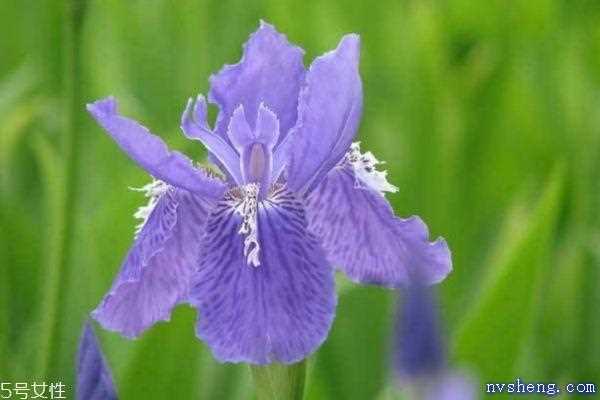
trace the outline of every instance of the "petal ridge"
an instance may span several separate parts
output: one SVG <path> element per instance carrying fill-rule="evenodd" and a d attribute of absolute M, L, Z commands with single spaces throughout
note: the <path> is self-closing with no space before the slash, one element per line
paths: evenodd
<path fill-rule="evenodd" d="M 105 329 L 116 331 L 129 338 L 137 337 L 145 330 L 159 321 L 168 321 L 173 307 L 187 298 L 191 275 L 196 266 L 195 262 L 200 238 L 203 234 L 207 215 L 212 206 L 212 202 L 187 192 L 171 188 L 158 201 L 155 207 L 127 255 L 119 272 L 109 291 L 98 306 L 92 313 L 92 317 L 102 324 Z"/>

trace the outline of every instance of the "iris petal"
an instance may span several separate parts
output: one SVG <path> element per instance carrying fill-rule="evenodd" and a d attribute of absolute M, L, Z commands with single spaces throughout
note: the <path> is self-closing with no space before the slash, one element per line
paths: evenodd
<path fill-rule="evenodd" d="M 418 283 L 410 283 L 405 290 L 401 309 L 395 321 L 395 347 L 393 357 L 394 366 L 397 374 L 404 379 L 412 379 L 416 380 L 420 377 L 432 377 L 445 369 L 446 365 L 446 359 L 444 345 L 439 324 L 438 307 L 436 296 L 431 287 L 426 287 Z"/>
<path fill-rule="evenodd" d="M 211 88 L 209 94 L 209 100 L 219 105 L 220 109 L 216 129 L 217 134 L 225 136 L 230 118 L 236 108 L 241 104 L 244 108 L 248 122 L 253 129 L 256 120 L 260 104 L 263 103 L 268 107 L 279 117 L 282 139 L 297 120 L 298 96 L 305 72 L 302 59 L 304 53 L 302 49 L 289 43 L 284 35 L 276 31 L 272 25 L 261 22 L 259 29 L 251 35 L 244 47 L 243 57 L 238 64 L 226 66 L 217 74 L 210 78 Z"/>
<path fill-rule="evenodd" d="M 228 125 L 228 136 L 232 144 L 239 154 L 243 153 L 244 148 L 248 146 L 253 142 L 254 136 L 252 130 L 247 122 L 243 106 L 241 104 L 233 113 Z"/>
<path fill-rule="evenodd" d="M 169 319 L 172 308 L 187 297 L 192 270 L 195 268 L 200 240 L 203 235 L 207 215 L 212 203 L 182 190 L 170 189 L 160 198 L 126 257 L 120 272 L 108 293 L 92 315 L 104 328 L 118 332 L 128 337 L 135 337 L 158 321 Z"/>
<path fill-rule="evenodd" d="M 312 64 L 306 78 L 306 84 L 300 96 L 298 121 L 292 132 L 294 142 L 288 169 L 288 186 L 293 190 L 299 192 L 310 192 L 330 170 L 337 164 L 347 151 L 356 133 L 362 112 L 362 86 L 358 68 L 360 49 L 360 41 L 358 35 L 346 35 L 335 50 L 316 59 Z"/>
<path fill-rule="evenodd" d="M 234 111 L 230 120 L 228 130 L 228 136 L 234 148 L 241 153 L 245 147 L 257 142 L 263 144 L 271 150 L 277 142 L 279 135 L 279 121 L 276 115 L 267 107 L 261 103 L 259 107 L 256 123 L 254 129 L 251 128 L 246 118 L 244 107 L 241 105 Z"/>
<path fill-rule="evenodd" d="M 209 130 L 206 121 L 206 104 L 203 96 L 198 96 L 196 102 L 190 99 L 181 118 L 181 128 L 186 136 L 191 139 L 200 140 L 205 147 L 216 160 L 216 165 L 235 182 L 240 185 L 243 181 L 240 169 L 239 156 L 229 143 L 219 136 Z"/>
<path fill-rule="evenodd" d="M 198 336 L 209 344 L 216 358 L 224 362 L 244 362 L 263 364 L 272 362 L 293 363 L 306 357 L 323 342 L 331 326 L 336 302 L 333 273 L 316 238 L 308 232 L 302 203 L 290 193 L 279 190 L 259 206 L 257 223 L 260 246 L 260 265 L 253 267 L 248 265 L 243 249 L 243 240 L 238 233 L 240 220 L 228 202 L 219 203 L 209 220 L 206 230 L 213 233 L 203 242 L 199 263 L 200 267 L 194 278 L 195 284 L 190 293 L 191 302 L 199 309 Z"/>
<path fill-rule="evenodd" d="M 131 119 L 126 118 L 118 114 L 117 101 L 110 97 L 87 105 L 87 109 L 96 120 L 128 155 L 154 177 L 177 187 L 185 189 L 203 196 L 216 199 L 221 197 L 225 189 L 225 185 L 219 181 L 208 177 L 201 170 L 194 168 L 190 160 L 182 154 L 175 151 L 170 151 L 162 140 L 148 131 L 149 130 Z"/>
<path fill-rule="evenodd" d="M 79 344 L 77 368 L 77 400 L 117 400 L 117 396 L 110 371 L 102 353 L 97 339 L 93 331 L 91 324 L 87 322 L 84 327 L 83 333 Z"/>
<path fill-rule="evenodd" d="M 279 120 L 276 114 L 262 103 L 261 103 L 259 107 L 255 129 L 255 137 L 257 141 L 262 143 L 271 150 L 273 149 L 278 141 L 280 131 Z"/>
<path fill-rule="evenodd" d="M 353 170 L 348 166 L 334 168 L 309 197 L 307 214 L 310 228 L 321 240 L 330 261 L 344 272 L 354 281 L 377 284 L 389 287 L 397 287 L 415 280 L 429 284 L 437 283 L 445 278 L 452 269 L 450 252 L 445 241 L 441 238 L 429 243 L 427 227 L 420 218 L 415 216 L 406 219 L 396 218 L 390 205 L 382 195 L 374 190 L 357 184 Z"/>

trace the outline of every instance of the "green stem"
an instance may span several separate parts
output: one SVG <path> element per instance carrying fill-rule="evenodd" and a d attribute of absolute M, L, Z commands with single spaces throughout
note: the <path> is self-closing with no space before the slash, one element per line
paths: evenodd
<path fill-rule="evenodd" d="M 258 400 L 302 400 L 304 392 L 306 369 L 306 362 L 302 361 L 293 365 L 272 364 L 264 366 L 251 366 L 252 375 L 254 380 L 256 392 L 256 396 Z"/>

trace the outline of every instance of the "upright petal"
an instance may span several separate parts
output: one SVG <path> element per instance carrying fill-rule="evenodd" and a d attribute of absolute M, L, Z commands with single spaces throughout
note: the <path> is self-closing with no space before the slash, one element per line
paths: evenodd
<path fill-rule="evenodd" d="M 272 150 L 275 146 L 277 144 L 280 133 L 279 119 L 275 113 L 262 103 L 261 103 L 259 107 L 255 129 L 255 139 Z"/>
<path fill-rule="evenodd" d="M 274 150 L 273 154 L 272 171 L 272 181 L 277 182 L 279 177 L 281 176 L 284 170 L 289 164 L 291 157 L 291 152 L 293 151 L 293 147 L 294 141 L 292 135 L 289 135 L 284 138 Z"/>
<path fill-rule="evenodd" d="M 243 149 L 253 143 L 260 143 L 272 150 L 276 144 L 279 136 L 279 121 L 276 115 L 267 107 L 261 103 L 259 107 L 255 128 L 251 128 L 247 120 L 244 108 L 241 104 L 233 113 L 228 126 L 228 136 L 233 146 L 238 153 L 242 153 Z"/>
<path fill-rule="evenodd" d="M 220 106 L 216 132 L 225 136 L 230 117 L 239 104 L 243 105 L 248 121 L 253 129 L 257 116 L 259 106 L 262 102 L 278 116 L 280 123 L 282 138 L 295 123 L 297 118 L 297 109 L 299 89 L 304 79 L 305 70 L 302 61 L 304 52 L 301 48 L 291 45 L 283 34 L 277 32 L 272 25 L 261 22 L 259 29 L 251 35 L 245 46 L 242 58 L 238 64 L 225 66 L 218 74 L 212 76 L 210 80 L 211 88 L 208 99 Z"/>
<path fill-rule="evenodd" d="M 93 331 L 91 324 L 87 322 L 84 327 L 83 333 L 79 345 L 77 365 L 77 400 L 117 400 L 117 396 L 109 368 L 100 348 L 98 341 Z"/>
<path fill-rule="evenodd" d="M 428 241 L 428 229 L 420 218 L 415 216 L 405 219 L 394 216 L 393 210 L 385 198 L 378 192 L 368 186 L 359 184 L 352 168 L 346 165 L 334 168 L 308 198 L 308 217 L 310 230 L 321 238 L 323 246 L 328 256 L 329 261 L 342 270 L 353 280 L 358 282 L 378 284 L 388 287 L 397 287 L 416 279 L 427 284 L 437 283 L 445 278 L 452 269 L 450 252 L 445 241 L 441 238 L 432 243 Z"/>
<path fill-rule="evenodd" d="M 114 98 L 110 97 L 87 105 L 87 109 L 96 120 L 128 155 L 154 177 L 177 187 L 182 188 L 209 198 L 219 198 L 225 190 L 225 185 L 220 181 L 207 177 L 201 170 L 194 168 L 190 160 L 182 154 L 176 151 L 170 151 L 162 140 L 148 131 L 148 129 L 134 121 L 118 114 L 117 103 Z"/>
<path fill-rule="evenodd" d="M 331 326 L 336 302 L 333 274 L 317 241 L 306 229 L 306 222 L 302 203 L 291 194 L 280 189 L 259 205 L 257 222 L 260 247 L 260 264 L 254 267 L 248 264 L 243 247 L 243 239 L 238 233 L 241 220 L 234 211 L 230 200 L 220 203 L 209 218 L 207 229 L 212 234 L 204 239 L 199 260 L 200 268 L 194 278 L 195 284 L 190 295 L 193 304 L 199 309 L 198 336 L 207 342 L 217 359 L 224 362 L 247 362 L 257 364 L 264 364 L 273 362 L 292 363 L 305 358 L 323 342 Z"/>
<path fill-rule="evenodd" d="M 288 172 L 288 187 L 297 192 L 310 192 L 341 159 L 348 149 L 357 131 L 362 111 L 362 86 L 358 68 L 360 49 L 360 41 L 357 35 L 345 35 L 335 50 L 316 59 L 311 66 L 307 75 L 306 84 L 300 96 L 298 121 L 292 132 L 294 141 Z"/>
<path fill-rule="evenodd" d="M 242 180 L 239 159 L 239 155 L 225 139 L 209 130 L 206 120 L 206 103 L 204 97 L 199 95 L 194 103 L 193 99 L 189 99 L 181 118 L 181 128 L 185 135 L 189 139 L 201 141 L 209 152 L 209 157 L 221 170 L 225 174 L 235 183 L 242 184 Z"/>
<path fill-rule="evenodd" d="M 243 105 L 239 105 L 233 113 L 229 122 L 228 131 L 228 136 L 233 146 L 240 155 L 243 151 L 243 149 L 251 144 L 254 138 L 254 134 L 246 119 Z"/>
<path fill-rule="evenodd" d="M 187 297 L 192 272 L 196 265 L 200 240 L 203 235 L 207 216 L 212 203 L 188 192 L 171 188 L 159 199 L 129 252 L 110 291 L 92 315 L 104 328 L 118 332 L 128 337 L 135 337 L 158 321 L 169 319 L 172 308 Z"/>

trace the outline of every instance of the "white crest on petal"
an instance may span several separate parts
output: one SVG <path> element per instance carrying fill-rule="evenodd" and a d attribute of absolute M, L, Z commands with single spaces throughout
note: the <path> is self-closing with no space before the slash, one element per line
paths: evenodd
<path fill-rule="evenodd" d="M 384 162 L 377 160 L 373 154 L 369 151 L 365 153 L 361 153 L 360 148 L 360 142 L 353 142 L 345 156 L 345 161 L 352 166 L 356 177 L 361 183 L 374 190 L 383 196 L 385 195 L 385 192 L 391 192 L 393 193 L 398 191 L 397 187 L 387 181 L 387 170 L 377 171 L 377 165 L 384 164 Z"/>
<path fill-rule="evenodd" d="M 160 180 L 153 179 L 152 182 L 140 188 L 134 188 L 130 187 L 129 189 L 135 191 L 144 192 L 144 196 L 150 199 L 147 204 L 138 208 L 134 214 L 134 218 L 142 220 L 135 228 L 135 239 L 137 237 L 145 225 L 150 215 L 156 206 L 161 196 L 169 190 L 169 185 Z"/>
<path fill-rule="evenodd" d="M 260 265 L 259 254 L 260 248 L 258 240 L 257 214 L 258 204 L 259 184 L 252 183 L 239 187 L 241 198 L 237 198 L 233 206 L 236 213 L 242 217 L 242 223 L 238 233 L 245 236 L 244 243 L 244 254 L 248 264 L 257 267 Z"/>

